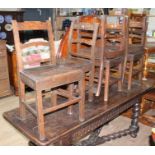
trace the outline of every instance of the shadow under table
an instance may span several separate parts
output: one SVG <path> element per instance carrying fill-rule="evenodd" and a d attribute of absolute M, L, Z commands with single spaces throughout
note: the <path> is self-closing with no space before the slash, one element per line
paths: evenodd
<path fill-rule="evenodd" d="M 73 106 L 73 115 L 67 115 L 67 109 L 62 109 L 56 112 L 50 113 L 45 116 L 45 127 L 46 135 L 47 139 L 43 141 L 40 141 L 37 131 L 37 122 L 35 117 L 28 112 L 27 113 L 27 119 L 23 121 L 19 117 L 18 108 L 4 113 L 4 118 L 12 124 L 16 128 L 26 136 L 30 139 L 29 145 L 37 145 L 41 146 L 56 145 L 96 145 L 101 144 L 107 141 L 122 137 L 123 136 L 130 135 L 135 138 L 139 129 L 138 123 L 138 119 L 140 110 L 141 96 L 146 93 L 153 88 L 154 81 L 149 80 L 143 81 L 141 85 L 137 82 L 134 82 L 131 90 L 128 92 L 126 87 L 122 92 L 117 92 L 117 87 L 113 86 L 110 90 L 110 98 L 108 102 L 103 102 L 103 92 L 99 97 L 95 97 L 94 102 L 88 102 L 86 98 L 85 111 L 85 122 L 79 122 L 78 115 L 78 106 L 76 105 Z M 101 137 L 98 136 L 103 125 L 117 117 L 129 108 L 132 108 L 132 115 L 131 124 L 127 125 L 126 123 L 123 130 Z M 88 135 L 90 134 L 89 138 L 86 140 L 79 141 L 84 137 Z"/>

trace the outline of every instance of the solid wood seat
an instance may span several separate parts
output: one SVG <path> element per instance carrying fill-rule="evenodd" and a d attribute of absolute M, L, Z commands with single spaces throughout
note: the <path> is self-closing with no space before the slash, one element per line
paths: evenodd
<path fill-rule="evenodd" d="M 122 54 L 123 52 L 123 51 L 117 47 L 106 46 L 105 49 L 104 56 L 109 59 L 112 59 L 121 56 L 119 55 L 124 55 Z M 96 59 L 100 59 L 101 57 L 101 52 L 102 48 L 100 47 L 96 47 L 95 55 Z"/>
<path fill-rule="evenodd" d="M 86 72 L 90 71 L 92 64 L 92 62 L 88 60 L 85 60 L 81 58 L 77 57 L 71 57 L 73 58 L 69 58 L 66 60 L 65 60 L 64 64 L 65 62 L 65 66 L 68 66 L 72 68 L 76 68 L 79 69 L 79 68 L 83 70 L 85 72 Z"/>
<path fill-rule="evenodd" d="M 79 105 L 79 120 L 84 122 L 84 112 L 85 94 L 84 77 L 84 73 L 80 66 L 72 68 L 72 66 L 68 65 L 62 64 L 56 60 L 56 55 L 54 47 L 54 43 L 53 39 L 51 21 L 41 22 L 37 21 L 23 22 L 19 22 L 13 21 L 13 30 L 16 50 L 17 52 L 18 71 L 19 77 L 19 89 L 20 87 L 19 100 L 20 104 L 19 111 L 21 120 L 26 120 L 27 116 L 25 111 L 27 110 L 33 114 L 37 118 L 38 132 L 38 137 L 41 141 L 46 140 L 46 133 L 45 128 L 46 124 L 45 121 L 46 119 L 45 114 L 46 114 L 68 107 L 67 113 L 71 115 L 72 114 L 71 105 L 78 103 Z M 21 42 L 19 36 L 21 31 L 26 31 L 28 30 L 42 30 L 47 31 L 48 35 L 48 41 L 46 40 L 40 41 L 36 40 L 32 40 L 25 43 Z M 36 106 L 34 109 L 31 105 L 31 100 L 26 99 L 25 86 L 29 86 L 31 88 L 36 92 L 34 97 L 36 102 Z M 44 106 L 44 98 L 48 98 L 51 100 L 50 107 L 46 108 Z M 75 82 L 78 86 L 78 93 L 74 94 L 74 86 Z M 63 97 L 66 99 L 65 102 L 59 99 Z M 41 47 L 46 46 L 43 48 Z"/>
<path fill-rule="evenodd" d="M 139 53 L 144 54 L 144 45 L 138 44 L 129 44 L 128 47 L 128 53 L 131 54 L 135 54 Z"/>
<path fill-rule="evenodd" d="M 76 69 L 77 68 L 72 68 L 68 66 L 63 65 L 47 65 L 49 66 L 44 66 L 30 69 L 24 70 L 20 72 L 20 76 L 22 81 L 29 86 L 34 89 L 36 88 L 36 85 L 40 89 L 44 90 L 56 87 L 70 83 L 77 81 L 80 79 L 81 75 L 80 70 Z M 44 84 L 41 83 L 45 82 L 44 83 Z M 68 78 L 69 77 L 71 78 Z"/>

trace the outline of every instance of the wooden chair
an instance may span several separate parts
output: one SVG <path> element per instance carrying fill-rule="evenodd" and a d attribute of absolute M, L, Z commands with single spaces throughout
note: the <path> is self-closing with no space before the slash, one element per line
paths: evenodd
<path fill-rule="evenodd" d="M 132 89 L 131 88 L 132 82 L 133 75 L 134 76 L 138 75 L 139 76 L 139 80 L 142 80 L 144 63 L 144 56 L 145 38 L 147 26 L 146 21 L 146 16 L 142 14 L 143 15 L 135 14 L 131 14 L 129 21 L 129 41 L 128 50 L 127 67 L 127 72 L 126 72 L 128 75 L 128 90 Z"/>
<path fill-rule="evenodd" d="M 149 74 L 152 70 L 153 69 L 155 68 L 155 64 L 154 60 L 155 54 L 155 41 L 153 42 L 147 41 L 147 37 L 146 36 L 145 49 L 145 60 L 144 69 L 143 80 L 147 80 L 147 78 L 149 75 Z M 152 40 L 152 37 L 151 38 Z"/>
<path fill-rule="evenodd" d="M 98 25 L 100 24 L 95 23 L 89 24 L 91 23 L 80 22 L 79 19 L 74 21 L 73 21 L 70 28 L 68 43 L 68 54 L 67 59 L 65 63 L 72 66 L 73 68 L 76 67 L 82 67 L 84 72 L 88 75 L 89 73 L 89 78 L 88 99 L 90 102 L 93 101 L 94 83 L 94 73 L 95 55 L 95 46 L 98 30 Z"/>
<path fill-rule="evenodd" d="M 97 95 L 98 96 L 101 89 L 101 84 L 103 81 L 104 85 L 104 101 L 108 101 L 109 91 L 109 87 L 114 84 L 117 83 L 118 83 L 118 91 L 122 91 L 122 87 L 125 63 L 127 55 L 126 44 L 127 30 L 126 32 L 127 22 L 127 17 L 123 16 L 105 16 L 103 20 L 102 18 L 101 29 L 101 44 L 100 42 L 101 48 L 98 49 L 96 55 L 97 55 L 96 59 L 102 58 L 101 65 L 102 66 L 99 75 L 99 85 L 96 96 Z M 117 76 L 113 76 L 112 70 L 116 72 L 115 73 L 117 72 Z M 115 19 L 115 23 L 111 23 L 110 21 L 114 21 L 110 19 L 112 18 Z"/>
<path fill-rule="evenodd" d="M 144 95 L 143 95 L 142 99 L 141 110 L 141 117 L 149 121 L 150 123 L 155 124 L 155 115 L 153 116 L 146 113 L 148 111 L 152 109 L 154 109 L 155 111 L 155 89 L 152 90 Z"/>
<path fill-rule="evenodd" d="M 108 99 L 109 90 L 109 86 L 117 82 L 118 82 L 119 88 L 117 89 L 121 90 L 122 85 L 123 71 L 124 61 L 126 54 L 126 49 L 125 43 L 126 31 L 125 26 L 126 28 L 127 19 L 123 18 L 122 22 L 119 26 L 118 31 L 117 29 L 109 29 L 105 26 L 107 26 L 107 20 L 106 22 L 107 17 L 104 18 L 104 20 L 98 19 L 95 16 L 94 19 L 93 19 L 89 17 L 89 21 L 87 17 L 83 17 L 79 19 L 83 24 L 88 25 L 95 23 L 99 24 L 100 23 L 99 31 L 96 35 L 93 40 L 92 49 L 90 47 L 90 39 L 89 37 L 93 36 L 93 34 L 89 32 L 85 33 L 79 33 L 78 37 L 82 37 L 83 44 L 84 43 L 88 45 L 86 46 L 82 45 L 77 47 L 78 48 L 72 47 L 75 50 L 71 51 L 69 48 L 69 53 L 73 56 L 89 59 L 92 63 L 92 68 L 90 74 L 87 74 L 87 79 L 89 79 L 89 99 L 92 100 L 92 96 L 93 92 L 97 96 L 101 95 L 100 94 L 102 83 L 104 83 L 104 96 L 105 94 L 104 100 L 107 101 Z M 119 65 L 119 78 L 116 78 L 111 82 L 110 74 L 110 69 L 116 67 L 116 69 Z M 118 43 L 114 45 L 111 41 L 109 44 L 109 40 L 114 39 Z M 110 32 L 114 31 L 116 35 L 113 35 L 109 36 L 109 30 L 110 30 Z M 95 91 L 95 83 L 97 83 L 97 88 Z M 75 32 L 73 30 L 71 32 Z M 102 76 L 105 75 L 105 77 Z M 104 72 L 105 69 L 105 74 Z"/>
<path fill-rule="evenodd" d="M 63 108 L 68 107 L 68 112 L 70 112 L 70 106 L 76 103 L 79 103 L 79 120 L 84 122 L 84 111 L 85 93 L 84 78 L 84 74 L 80 67 L 78 68 L 72 68 L 72 66 L 63 65 L 56 62 L 56 55 L 54 47 L 54 43 L 53 39 L 51 22 L 49 21 L 44 22 L 34 21 L 16 22 L 18 21 L 13 20 L 12 25 L 13 23 L 13 31 L 16 51 L 17 53 L 17 59 L 19 78 L 19 89 L 20 87 L 19 96 L 19 104 L 20 102 L 19 111 L 20 119 L 24 121 L 27 117 L 26 113 L 26 109 L 30 111 L 37 119 L 37 125 L 38 130 L 34 131 L 40 140 L 46 140 L 45 121 L 45 114 L 47 114 Z M 24 67 L 29 59 L 23 63 L 23 51 L 27 48 L 37 48 L 41 53 L 40 46 L 49 46 L 49 57 L 45 59 L 38 57 L 29 62 L 29 68 L 25 69 Z M 20 39 L 20 32 L 27 31 L 30 30 L 40 30 L 47 31 L 48 35 L 48 41 L 42 41 L 22 43 Z M 35 91 L 35 107 L 31 106 L 33 105 L 28 103 L 31 101 L 26 99 L 25 84 L 31 88 Z M 74 83 L 78 83 L 79 90 L 78 94 L 74 92 Z M 42 66 L 35 67 L 30 66 L 32 62 L 34 66 L 34 62 Z M 67 89 L 61 89 L 63 88 L 60 86 L 67 87 Z M 63 100 L 59 97 L 63 95 Z M 49 98 L 52 101 L 48 101 Z M 42 103 L 45 101 L 46 103 Z"/>
<path fill-rule="evenodd" d="M 117 35 L 117 36 L 122 37 L 121 39 L 116 37 L 114 34 L 113 37 L 115 36 L 115 41 L 119 43 L 115 46 L 112 45 L 113 49 L 107 49 L 109 48 L 107 44 L 106 43 L 106 47 L 104 42 L 108 43 L 104 40 L 106 40 L 110 39 L 105 37 L 105 26 L 106 21 L 105 21 L 93 16 L 84 16 L 79 19 L 79 21 L 83 23 L 81 24 L 87 25 L 91 25 L 95 23 L 100 24 L 98 33 L 97 34 L 93 42 L 92 46 L 84 46 L 82 43 L 83 40 L 85 44 L 87 41 L 90 45 L 90 39 L 93 35 L 91 31 L 88 34 L 88 29 L 85 29 L 86 32 L 81 34 L 80 33 L 77 35 L 74 30 L 73 26 L 71 26 L 70 37 L 69 39 L 68 34 L 67 32 L 65 36 L 63 42 L 63 45 L 67 45 L 65 44 L 68 40 L 69 46 L 73 47 L 71 51 L 69 47 L 68 54 L 72 55 L 71 59 L 75 58 L 74 59 L 75 64 L 79 64 L 75 62 L 78 57 L 82 58 L 77 61 L 81 60 L 81 65 L 82 63 L 82 59 L 84 60 L 83 64 L 85 63 L 84 67 L 83 68 L 91 68 L 85 66 L 89 66 L 89 63 L 86 64 L 87 60 L 91 60 L 88 62 L 93 62 L 92 68 L 91 79 L 88 78 L 90 78 L 89 74 L 87 74 L 86 79 L 90 80 L 89 82 L 91 81 L 89 92 L 89 100 L 92 101 L 93 92 L 97 96 L 101 95 L 100 94 L 102 84 L 105 83 L 105 101 L 109 100 L 108 99 L 109 84 L 110 86 L 109 81 L 108 70 L 106 74 L 104 74 L 104 70 L 106 62 L 107 62 L 107 67 L 109 62 L 110 62 L 111 68 L 115 66 L 116 68 L 120 62 L 123 63 L 125 56 L 125 52 L 126 52 L 125 48 L 126 28 L 125 30 L 127 19 L 123 18 L 122 22 L 123 22 L 118 30 L 120 34 L 122 33 L 122 35 Z M 112 83 L 116 83 L 118 80 L 119 86 L 119 90 L 121 90 L 121 80 L 123 77 L 122 67 L 120 67 L 121 78 L 115 78 L 115 82 L 113 81 Z M 83 45 L 78 47 L 79 49 L 77 50 L 77 46 L 75 46 L 75 40 L 77 41 L 78 36 L 79 37 L 83 37 L 81 43 Z M 62 46 L 61 49 L 60 55 L 65 56 L 67 52 L 66 51 L 66 46 Z M 107 75 L 105 80 L 104 81 L 105 77 L 103 79 L 103 74 Z M 95 91 L 95 83 L 97 83 L 97 88 Z M 71 40 L 71 39 L 74 40 L 74 46 L 73 44 Z M 88 72 L 88 69 L 87 70 L 85 69 L 86 72 Z M 74 23 L 78 23 L 77 21 Z"/>

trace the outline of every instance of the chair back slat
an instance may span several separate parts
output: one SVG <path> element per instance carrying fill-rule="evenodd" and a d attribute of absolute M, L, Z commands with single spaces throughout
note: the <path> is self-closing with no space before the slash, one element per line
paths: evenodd
<path fill-rule="evenodd" d="M 21 45 L 21 49 L 22 49 L 34 46 L 49 46 L 49 42 L 43 42 L 39 41 L 37 42 L 33 42 L 22 44 Z"/>
<path fill-rule="evenodd" d="M 19 31 L 23 31 L 34 30 L 47 30 L 47 22 L 33 21 L 34 22 L 26 21 L 24 22 L 18 22 L 18 27 L 17 27 Z"/>

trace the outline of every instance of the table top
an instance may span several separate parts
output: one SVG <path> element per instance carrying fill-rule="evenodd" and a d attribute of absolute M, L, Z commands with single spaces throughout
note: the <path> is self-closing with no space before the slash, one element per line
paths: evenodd
<path fill-rule="evenodd" d="M 112 118 L 119 116 L 119 114 L 123 112 L 135 104 L 135 102 L 131 102 L 131 101 L 140 97 L 152 88 L 154 84 L 154 81 L 148 80 L 147 82 L 143 80 L 143 84 L 141 86 L 138 82 L 134 82 L 131 91 L 127 91 L 127 88 L 125 87 L 123 92 L 116 92 L 117 88 L 115 85 L 111 87 L 110 95 L 110 99 L 108 102 L 104 102 L 103 97 L 103 90 L 102 92 L 100 96 L 101 97 L 95 97 L 94 101 L 92 102 L 88 102 L 86 97 L 85 110 L 85 121 L 83 122 L 79 122 L 78 115 L 78 107 L 76 104 L 73 108 L 73 114 L 71 115 L 67 115 L 67 113 L 66 109 L 63 109 L 46 115 L 45 120 L 45 127 L 46 135 L 47 139 L 44 141 L 40 141 L 38 137 L 37 130 L 37 126 L 36 119 L 29 113 L 26 120 L 24 121 L 20 120 L 19 118 L 18 109 L 14 109 L 10 111 L 4 113 L 4 118 L 25 135 L 33 142 L 38 145 L 49 145 L 55 142 L 63 137 L 67 135 L 70 135 L 70 139 L 74 140 L 78 137 L 85 135 L 87 135 L 93 129 L 98 126 L 107 121 L 109 117 Z M 45 105 L 49 103 L 49 101 L 47 98 Z M 34 107 L 34 104 L 31 105 Z M 100 120 L 102 117 L 102 121 Z M 80 132 L 77 131 L 80 130 Z"/>

